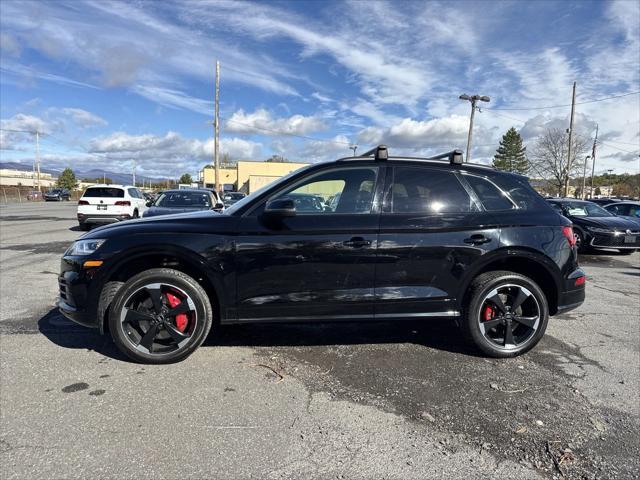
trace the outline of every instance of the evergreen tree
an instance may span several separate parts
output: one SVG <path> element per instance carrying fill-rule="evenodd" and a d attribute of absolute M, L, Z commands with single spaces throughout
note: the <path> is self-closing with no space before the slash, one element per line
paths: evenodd
<path fill-rule="evenodd" d="M 515 128 L 511 127 L 503 137 L 494 157 L 493 166 L 498 169 L 521 174 L 526 174 L 529 169 L 529 163 L 526 156 L 526 148 L 523 144 L 522 138 Z"/>
<path fill-rule="evenodd" d="M 66 188 L 64 189 L 72 190 L 76 188 L 78 184 L 76 177 L 72 169 L 68 168 L 65 168 L 58 178 L 56 185 L 61 188 Z"/>
<path fill-rule="evenodd" d="M 186 173 L 180 177 L 179 182 L 181 184 L 189 184 L 189 186 L 192 182 L 192 178 L 190 174 Z"/>

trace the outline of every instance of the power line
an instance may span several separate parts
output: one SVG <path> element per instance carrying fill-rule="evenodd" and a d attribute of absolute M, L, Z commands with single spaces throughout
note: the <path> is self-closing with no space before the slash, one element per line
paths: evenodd
<path fill-rule="evenodd" d="M 619 150 L 623 152 L 630 153 L 634 153 L 638 152 L 638 150 L 632 151 L 624 149 L 621 148 L 614 145 L 612 145 L 607 142 L 602 141 L 598 142 L 608 147 L 613 148 Z"/>
<path fill-rule="evenodd" d="M 540 110 L 558 108 L 570 107 L 572 104 L 563 104 L 561 105 L 556 105 L 537 107 L 520 108 L 512 107 L 485 108 L 485 110 L 525 111 L 536 110 Z M 590 100 L 586 101 L 576 102 L 576 105 L 580 105 L 600 102 L 635 95 L 640 94 L 640 91 L 635 91 L 624 94 L 611 96 L 598 99 Z"/>
<path fill-rule="evenodd" d="M 624 145 L 636 146 L 640 146 L 640 141 L 634 142 L 633 143 L 627 142 L 616 141 L 610 140 L 605 141 L 608 143 L 612 143 Z"/>

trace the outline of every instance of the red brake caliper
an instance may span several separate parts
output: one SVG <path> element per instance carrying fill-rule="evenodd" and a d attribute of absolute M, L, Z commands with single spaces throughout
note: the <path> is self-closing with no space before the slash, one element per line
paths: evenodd
<path fill-rule="evenodd" d="M 492 319 L 495 315 L 495 311 L 492 307 L 487 305 L 484 310 L 483 315 L 483 319 L 484 321 L 488 321 Z"/>
<path fill-rule="evenodd" d="M 184 332 L 187 326 L 188 318 L 186 313 L 183 313 L 176 315 L 176 327 L 180 332 Z M 176 296 L 171 293 L 167 292 L 166 295 L 167 301 L 170 307 L 174 308 L 180 304 L 181 300 Z"/>

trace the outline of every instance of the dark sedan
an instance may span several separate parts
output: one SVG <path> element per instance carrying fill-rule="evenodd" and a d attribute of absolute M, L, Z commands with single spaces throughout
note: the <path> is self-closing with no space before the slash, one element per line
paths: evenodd
<path fill-rule="evenodd" d="M 573 222 L 574 232 L 576 236 L 576 241 L 579 251 L 585 252 L 591 249 L 617 249 L 624 254 L 631 254 L 635 250 L 640 248 L 640 224 L 631 220 L 616 216 L 592 202 L 568 199 L 553 199 L 548 202 L 560 213 Z"/>
<path fill-rule="evenodd" d="M 69 201 L 70 199 L 70 194 L 69 190 L 65 189 L 54 189 L 44 193 L 43 197 L 45 201 L 64 201 L 62 200 Z"/>
<path fill-rule="evenodd" d="M 604 207 L 606 210 L 615 215 L 621 217 L 640 223 L 640 202 L 635 201 L 624 201 L 620 202 L 616 202 L 608 205 Z"/>
<path fill-rule="evenodd" d="M 151 217 L 170 214 L 209 210 L 220 208 L 212 192 L 208 190 L 188 189 L 190 190 L 183 189 L 181 190 L 169 190 L 162 192 L 155 202 L 149 205 L 150 208 L 144 213 L 143 217 Z"/>
<path fill-rule="evenodd" d="M 226 208 L 234 204 L 245 197 L 246 196 L 244 193 L 238 192 L 228 192 L 223 195 L 223 200 Z"/>

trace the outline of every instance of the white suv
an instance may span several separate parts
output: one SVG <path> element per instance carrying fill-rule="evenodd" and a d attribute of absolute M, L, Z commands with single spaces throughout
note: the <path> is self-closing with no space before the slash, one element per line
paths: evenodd
<path fill-rule="evenodd" d="M 92 224 L 99 224 L 112 223 L 133 218 L 140 218 L 147 208 L 145 199 L 141 192 L 135 186 L 109 185 L 93 185 L 86 189 L 78 203 L 77 219 L 81 230 L 88 230 Z"/>

